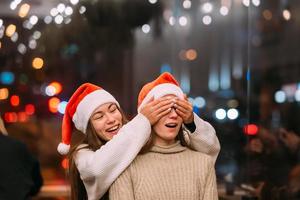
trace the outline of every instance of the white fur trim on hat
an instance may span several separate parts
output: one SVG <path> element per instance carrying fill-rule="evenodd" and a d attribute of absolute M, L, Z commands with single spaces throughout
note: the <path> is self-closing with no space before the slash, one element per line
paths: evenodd
<path fill-rule="evenodd" d="M 70 149 L 70 145 L 64 144 L 65 143 L 60 143 L 57 148 L 57 150 L 61 155 L 65 155 L 68 154 L 68 153 Z"/>
<path fill-rule="evenodd" d="M 117 101 L 111 94 L 106 91 L 102 89 L 100 90 L 96 90 L 93 92 L 84 97 L 78 105 L 76 111 L 73 116 L 72 121 L 73 121 L 76 128 L 82 132 L 85 133 L 89 119 L 96 108 L 103 104 L 113 102 L 111 103 L 116 103 L 118 107 L 120 107 L 118 102 Z"/>
<path fill-rule="evenodd" d="M 176 96 L 180 98 L 180 99 L 184 99 L 184 94 L 180 87 L 176 86 L 175 84 L 167 83 L 162 83 L 164 84 L 160 84 L 151 89 L 149 93 L 147 94 L 138 108 L 138 112 L 140 112 L 141 108 L 147 103 L 149 102 L 152 97 L 154 97 L 154 99 L 157 99 L 166 95 L 170 95 L 171 94 Z"/>

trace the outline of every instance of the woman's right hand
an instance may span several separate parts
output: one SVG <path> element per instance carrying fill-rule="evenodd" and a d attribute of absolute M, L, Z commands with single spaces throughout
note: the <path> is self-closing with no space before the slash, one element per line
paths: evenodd
<path fill-rule="evenodd" d="M 153 96 L 150 101 L 142 108 L 141 107 L 140 113 L 144 115 L 149 121 L 151 125 L 153 125 L 162 117 L 170 112 L 172 107 L 174 106 L 174 98 L 170 97 L 164 97 L 154 100 Z"/>

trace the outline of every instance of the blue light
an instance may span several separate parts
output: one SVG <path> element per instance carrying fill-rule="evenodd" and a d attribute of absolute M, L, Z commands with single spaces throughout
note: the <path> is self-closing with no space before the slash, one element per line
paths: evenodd
<path fill-rule="evenodd" d="M 275 101 L 278 103 L 284 103 L 286 100 L 286 93 L 284 91 L 280 90 L 276 92 L 275 95 Z"/>
<path fill-rule="evenodd" d="M 167 72 L 171 73 L 172 71 L 171 66 L 168 64 L 164 64 L 161 66 L 160 73 Z"/>
<path fill-rule="evenodd" d="M 200 115 L 200 109 L 198 107 L 194 106 L 193 107 L 193 112 L 197 114 L 198 115 Z"/>
<path fill-rule="evenodd" d="M 199 96 L 200 97 L 196 97 L 194 100 L 194 104 L 193 105 L 199 108 L 201 108 L 205 107 L 206 103 L 205 99 L 203 97 Z"/>
<path fill-rule="evenodd" d="M 64 101 L 63 101 L 59 103 L 58 108 L 58 112 L 62 114 L 66 113 L 65 112 L 66 107 L 68 102 Z"/>
<path fill-rule="evenodd" d="M 219 88 L 219 78 L 218 73 L 216 69 L 215 70 L 213 65 L 212 67 L 212 71 L 209 74 L 209 80 L 208 84 L 209 90 L 214 92 L 218 90 Z"/>
<path fill-rule="evenodd" d="M 250 81 L 251 76 L 250 69 L 248 69 L 246 77 L 247 81 Z"/>
<path fill-rule="evenodd" d="M 183 75 L 181 78 L 181 84 L 180 86 L 185 94 L 188 94 L 190 91 L 190 80 L 188 76 Z"/>
<path fill-rule="evenodd" d="M 0 79 L 2 84 L 9 85 L 13 83 L 15 79 L 15 77 L 13 73 L 11 72 L 5 71 L 0 74 Z"/>
<path fill-rule="evenodd" d="M 230 72 L 229 66 L 226 64 L 224 66 L 223 64 L 221 68 L 220 81 L 220 85 L 221 89 L 229 89 L 231 85 L 231 81 Z"/>

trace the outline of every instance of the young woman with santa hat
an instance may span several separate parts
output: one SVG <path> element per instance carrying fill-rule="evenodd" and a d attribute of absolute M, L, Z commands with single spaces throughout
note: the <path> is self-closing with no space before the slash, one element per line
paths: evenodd
<path fill-rule="evenodd" d="M 199 152 L 194 151 L 188 148 L 184 139 L 183 123 L 194 121 L 194 125 L 196 129 L 202 126 L 200 118 L 196 114 L 187 111 L 188 107 L 184 99 L 184 95 L 177 82 L 170 74 L 166 73 L 160 76 L 155 80 L 145 85 L 140 92 L 138 102 L 138 110 L 141 111 L 151 98 L 158 99 L 168 97 L 174 98 L 176 102 L 169 113 L 160 118 L 152 127 L 151 139 L 141 155 L 138 155 L 130 165 L 118 178 L 113 184 L 110 189 L 110 200 L 127 199 L 143 200 L 160 199 L 216 200 L 218 196 L 214 166 L 215 158 Z M 211 148 L 220 148 L 216 146 Z"/>
<path fill-rule="evenodd" d="M 109 93 L 103 89 L 95 85 L 89 83 L 85 83 L 76 90 L 68 102 L 63 120 L 62 129 L 62 143 L 59 144 L 58 151 L 62 154 L 68 154 L 70 162 L 70 167 L 69 171 L 71 187 L 71 199 L 84 199 L 95 200 L 107 198 L 107 191 L 110 186 L 134 159 L 140 150 L 147 141 L 151 132 L 151 126 L 157 122 L 160 118 L 170 112 L 174 102 L 169 98 L 165 98 L 157 100 L 150 99 L 135 117 L 130 122 L 126 123 L 126 119 L 116 99 Z M 215 158 L 219 151 L 219 144 L 213 128 L 207 122 L 202 122 L 203 127 L 201 135 L 197 133 L 196 140 L 192 138 L 190 142 L 194 141 L 202 147 L 198 150 L 201 150 Z M 81 132 L 85 134 L 85 138 L 77 145 L 73 146 L 69 153 L 73 125 Z"/>

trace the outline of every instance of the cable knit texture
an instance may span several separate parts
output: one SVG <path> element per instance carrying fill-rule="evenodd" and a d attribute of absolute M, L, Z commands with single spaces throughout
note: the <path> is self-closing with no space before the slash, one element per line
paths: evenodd
<path fill-rule="evenodd" d="M 207 122 L 201 119 L 198 115 L 194 113 L 194 123 L 195 121 L 196 128 L 195 132 L 191 133 L 188 134 L 188 143 L 191 148 L 196 151 L 204 153 L 210 156 L 211 156 L 214 161 L 215 162 L 220 151 L 220 144 L 218 139 L 216 135 L 215 129 Z"/>
<path fill-rule="evenodd" d="M 99 200 L 105 193 L 116 178 L 126 169 L 136 156 L 149 137 L 150 136 L 151 128 L 149 121 L 142 114 L 138 114 L 135 118 L 121 128 L 118 134 L 111 140 L 96 151 L 93 151 L 86 148 L 78 151 L 75 156 L 75 162 L 88 194 L 88 200 Z"/>
<path fill-rule="evenodd" d="M 178 142 L 167 147 L 154 146 L 149 153 L 137 156 L 137 157 L 133 162 L 120 176 L 113 184 L 110 189 L 110 199 L 113 200 L 191 200 L 218 200 L 214 162 L 210 156 L 194 151 L 182 146 Z"/>

